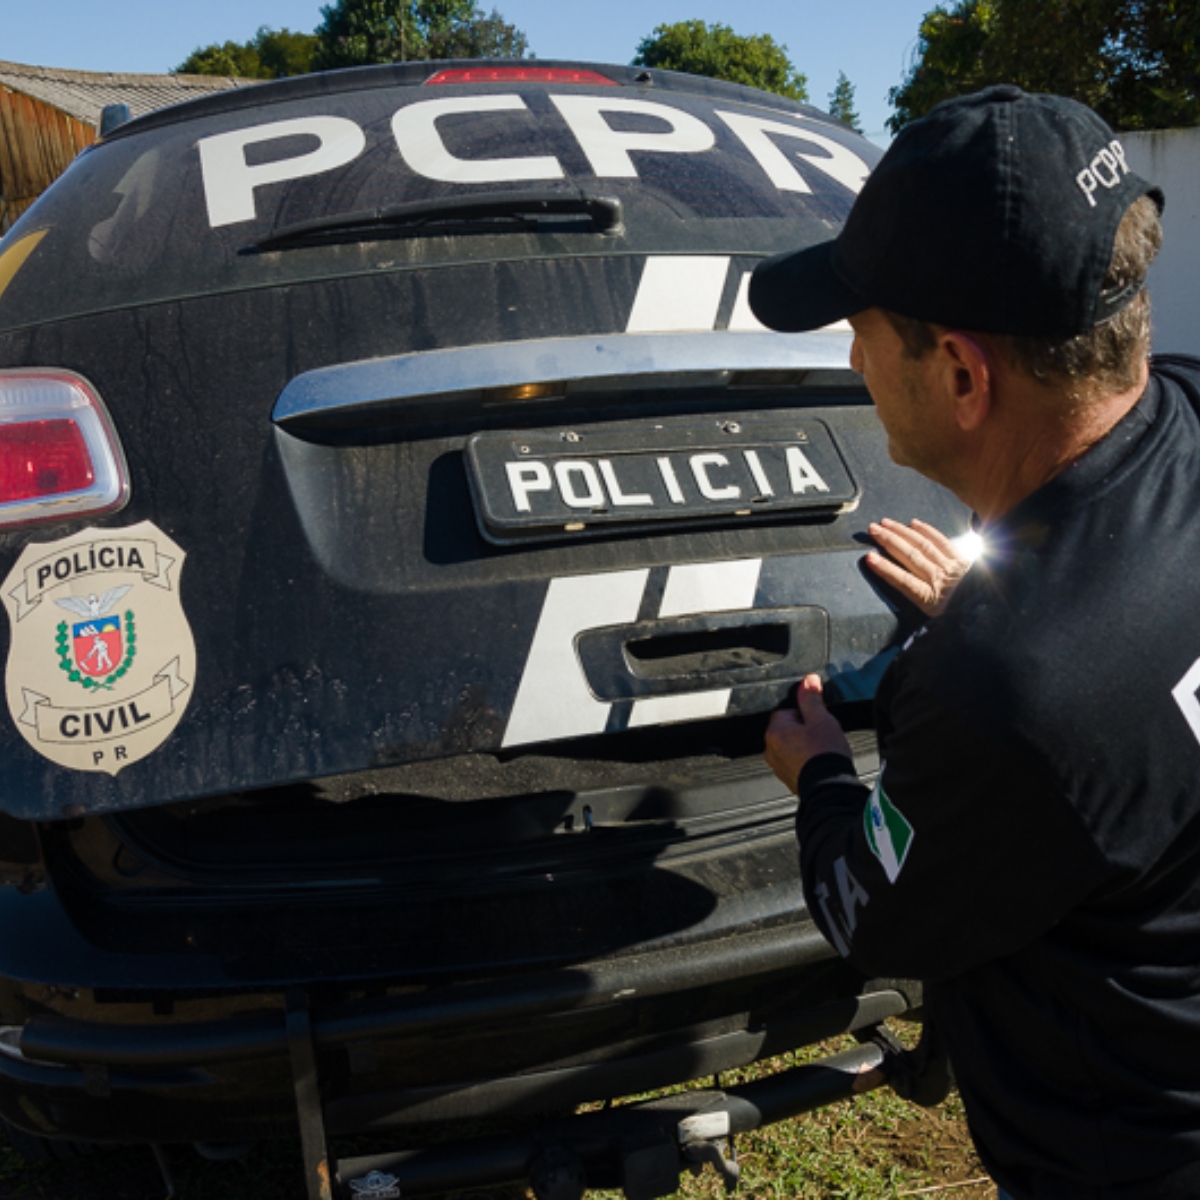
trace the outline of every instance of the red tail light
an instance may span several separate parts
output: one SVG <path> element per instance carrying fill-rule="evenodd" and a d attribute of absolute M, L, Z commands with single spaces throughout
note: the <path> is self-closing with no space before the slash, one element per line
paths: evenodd
<path fill-rule="evenodd" d="M 559 83 L 610 86 L 619 86 L 615 81 L 597 72 L 589 70 L 529 66 L 525 67 L 504 67 L 453 68 L 440 71 L 425 81 L 425 85 L 446 84 L 514 83 Z"/>
<path fill-rule="evenodd" d="M 0 426 L 0 494 L 9 502 L 82 490 L 91 486 L 95 478 L 85 440 L 77 424 L 68 419 L 51 419 Z"/>
<path fill-rule="evenodd" d="M 104 404 L 88 382 L 72 373 L 49 370 L 0 371 L 0 529 L 89 515 L 99 516 L 122 508 L 128 497 L 129 487 L 123 453 Z"/>

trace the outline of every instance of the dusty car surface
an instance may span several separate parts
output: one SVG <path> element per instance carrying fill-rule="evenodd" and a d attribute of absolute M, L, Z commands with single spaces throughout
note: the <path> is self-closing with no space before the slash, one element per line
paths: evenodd
<path fill-rule="evenodd" d="M 791 798 L 760 760 L 764 718 L 805 671 L 822 671 L 867 777 L 877 768 L 869 700 L 902 631 L 897 605 L 861 568 L 865 526 L 886 514 L 918 514 L 952 529 L 963 522 L 950 498 L 892 463 L 841 328 L 790 336 L 763 331 L 746 305 L 747 274 L 761 257 L 836 230 L 879 151 L 828 116 L 763 92 L 656 71 L 543 62 L 399 65 L 305 77 L 222 94 L 125 123 L 84 153 L 0 243 L 0 543 L 7 700 L 0 727 L 0 1110 L 18 1140 L 231 1143 L 302 1133 L 311 1195 L 385 1195 L 528 1177 L 540 1196 L 569 1197 L 602 1183 L 637 1197 L 669 1194 L 684 1167 L 710 1161 L 732 1179 L 731 1134 L 848 1095 L 862 1070 L 896 1062 L 871 1032 L 920 1001 L 910 985 L 858 977 L 816 932 L 800 895 Z M 842 1059 L 752 1086 L 572 1117 L 579 1105 L 702 1078 L 851 1029 L 865 1042 Z M 396 1130 L 409 1150 L 337 1164 L 328 1135 Z M 445 1123 L 537 1114 L 527 1131 L 422 1147 Z"/>

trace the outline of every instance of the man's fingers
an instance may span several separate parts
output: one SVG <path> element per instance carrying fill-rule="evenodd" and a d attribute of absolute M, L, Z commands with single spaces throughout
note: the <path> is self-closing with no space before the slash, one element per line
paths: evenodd
<path fill-rule="evenodd" d="M 921 541 L 913 532 L 902 527 L 898 529 L 884 524 L 872 524 L 868 530 L 878 546 L 907 568 L 919 574 L 926 575 L 939 568 L 932 557 L 936 552 L 931 543 Z"/>
<path fill-rule="evenodd" d="M 953 560 L 959 560 L 963 558 L 953 541 L 943 532 L 937 528 L 915 517 L 911 523 L 912 527 L 937 546 L 944 555 Z"/>
<path fill-rule="evenodd" d="M 764 757 L 768 765 L 780 780 L 794 791 L 799 772 L 806 760 L 802 749 L 804 742 L 804 725 L 795 709 L 786 708 L 774 711 L 769 720 L 764 741 Z"/>
<path fill-rule="evenodd" d="M 839 722 L 835 716 L 829 712 L 824 700 L 822 682 L 819 675 L 810 674 L 802 680 L 797 693 L 797 705 L 805 728 L 817 739 L 827 739 L 833 734 L 839 744 L 844 743 L 844 735 Z"/>
<path fill-rule="evenodd" d="M 889 518 L 885 518 L 880 522 L 871 524 L 868 531 L 884 554 L 868 553 L 867 561 L 872 570 L 929 616 L 935 616 L 944 609 L 951 593 L 969 568 L 970 560 L 963 556 L 944 533 L 927 523 L 914 519 L 909 527 Z"/>
<path fill-rule="evenodd" d="M 798 726 L 802 726 L 803 722 L 795 709 L 788 707 L 773 711 L 768 721 L 767 732 L 768 739 L 777 740 L 786 736 Z"/>
<path fill-rule="evenodd" d="M 767 763 L 783 783 L 795 791 L 800 771 L 811 758 L 829 752 L 850 755 L 850 748 L 838 720 L 825 708 L 819 675 L 810 674 L 801 681 L 797 689 L 796 708 L 788 707 L 773 712 L 769 720 L 765 741 L 764 753 Z"/>
<path fill-rule="evenodd" d="M 933 588 L 927 583 L 881 554 L 870 551 L 865 558 L 870 569 L 912 602 L 922 609 L 933 600 Z"/>
<path fill-rule="evenodd" d="M 950 542 L 939 534 L 940 540 L 927 535 L 924 530 L 906 526 L 886 517 L 883 522 L 871 526 L 870 531 L 874 539 L 891 554 L 924 570 L 954 571 L 957 556 Z M 923 528 L 933 530 L 929 525 Z"/>
<path fill-rule="evenodd" d="M 828 714 L 823 699 L 822 685 L 819 675 L 811 674 L 804 677 L 797 689 L 797 707 L 805 724 L 809 724 Z"/>
<path fill-rule="evenodd" d="M 889 518 L 884 518 L 881 522 L 871 527 L 873 536 L 876 529 L 881 530 L 888 539 L 888 549 L 891 554 L 907 544 L 939 569 L 954 577 L 963 575 L 971 564 L 971 559 L 963 554 L 952 539 L 939 529 L 917 518 L 913 519 L 908 526 Z"/>

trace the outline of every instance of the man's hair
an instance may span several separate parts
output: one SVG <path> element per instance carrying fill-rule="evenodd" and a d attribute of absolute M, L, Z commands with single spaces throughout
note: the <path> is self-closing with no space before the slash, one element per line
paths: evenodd
<path fill-rule="evenodd" d="M 1133 299 L 1115 315 L 1082 334 L 1065 339 L 1020 335 L 987 335 L 1010 364 L 1045 384 L 1063 387 L 1076 402 L 1094 395 L 1126 391 L 1137 384 L 1150 341 L 1150 297 L 1143 280 L 1161 246 L 1162 232 L 1158 206 L 1149 196 L 1138 198 L 1126 212 L 1115 237 L 1112 258 L 1102 287 L 1106 290 L 1142 284 Z M 938 326 L 884 310 L 910 357 L 921 358 L 936 346 Z"/>

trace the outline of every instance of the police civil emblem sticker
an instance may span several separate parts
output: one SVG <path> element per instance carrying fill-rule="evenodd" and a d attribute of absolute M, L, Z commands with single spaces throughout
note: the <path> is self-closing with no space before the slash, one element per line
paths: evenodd
<path fill-rule="evenodd" d="M 5 681 L 8 707 L 19 732 L 40 755 L 68 769 L 113 774 L 157 750 L 176 728 L 190 700 L 195 678 L 195 643 L 180 600 L 179 581 L 185 553 L 150 521 L 121 529 L 88 529 L 59 541 L 27 545 L 1 589 L 12 632 Z"/>

